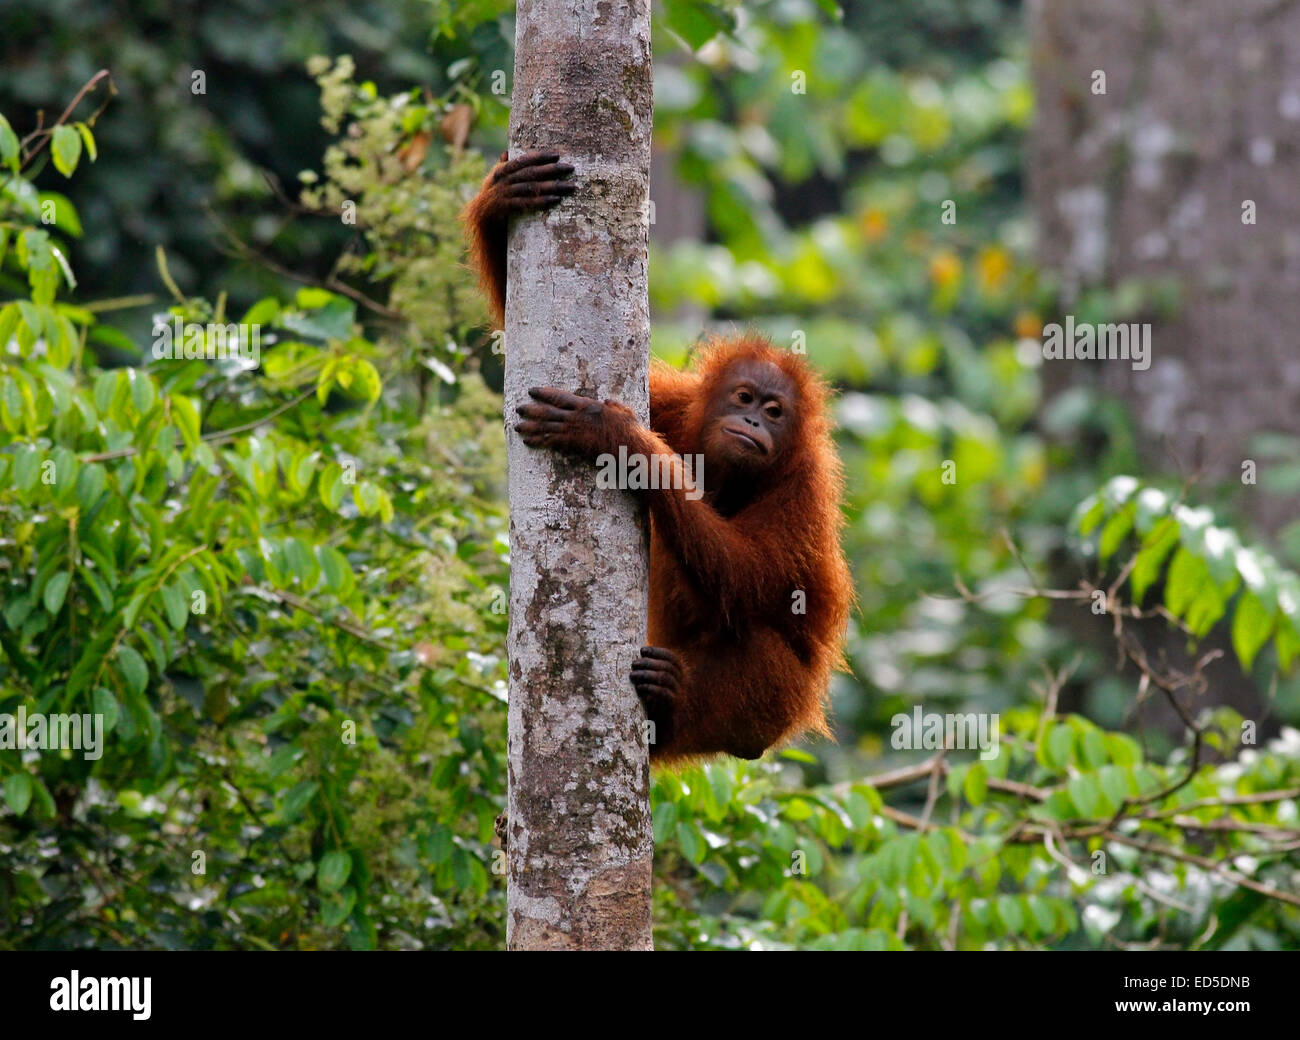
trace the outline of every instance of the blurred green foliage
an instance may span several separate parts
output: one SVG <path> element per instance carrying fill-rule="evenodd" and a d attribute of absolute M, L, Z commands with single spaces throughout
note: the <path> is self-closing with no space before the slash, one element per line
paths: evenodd
<path fill-rule="evenodd" d="M 94 311 L 56 298 L 73 285 L 65 236 L 80 223 L 70 201 L 58 196 L 55 231 L 47 230 L 4 123 L 4 244 L 13 243 L 8 269 L 28 276 L 28 296 L 0 307 L 0 340 L 15 346 L 0 372 L 0 513 L 3 519 L 0 704 L 5 712 L 102 712 L 108 730 L 103 757 L 7 750 L 0 759 L 8 816 L 0 827 L 6 946 L 475 946 L 501 941 L 488 883 L 495 807 L 504 798 L 503 611 L 492 611 L 506 584 L 498 399 L 446 348 L 418 353 L 406 321 L 364 331 L 353 300 L 316 287 L 260 300 L 236 319 L 260 330 L 263 364 L 147 356 L 141 367 L 99 368 L 88 345 L 100 324 Z M 483 176 L 481 158 L 449 154 L 421 198 L 422 219 L 387 227 L 389 247 L 419 254 L 394 285 L 445 278 L 460 193 Z M 175 303 L 154 319 L 208 329 L 236 320 L 217 303 L 176 291 Z M 364 122 L 373 108 L 364 91 L 345 93 L 363 127 L 350 142 L 363 151 L 383 151 L 395 125 Z M 446 345 L 459 287 L 437 313 Z M 384 204 L 387 187 L 375 182 L 360 209 Z"/>

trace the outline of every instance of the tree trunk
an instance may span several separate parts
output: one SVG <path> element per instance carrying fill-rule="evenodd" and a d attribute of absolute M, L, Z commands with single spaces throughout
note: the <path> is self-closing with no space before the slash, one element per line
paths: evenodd
<path fill-rule="evenodd" d="M 529 387 L 551 385 L 593 397 L 619 399 L 648 420 L 647 212 L 652 102 L 649 0 L 519 0 L 510 151 L 554 150 L 575 167 L 576 194 L 545 214 L 516 221 L 511 233 L 508 269 L 505 396 L 508 433 L 511 564 L 509 647 L 509 772 L 507 940 L 509 949 L 651 949 L 652 834 L 648 795 L 648 748 L 642 732 L 643 713 L 629 680 L 631 663 L 645 640 L 648 580 L 648 536 L 634 499 L 624 491 L 596 489 L 594 469 L 524 445 L 511 428 Z"/>
<path fill-rule="evenodd" d="M 1270 533 L 1294 517 L 1294 503 L 1263 493 L 1269 463 L 1255 454 L 1250 441 L 1261 430 L 1300 435 L 1300 360 L 1294 341 L 1300 322 L 1300 22 L 1300 5 L 1281 0 L 1033 0 L 1029 24 L 1039 109 L 1028 164 L 1044 262 L 1060 273 L 1068 291 L 1135 278 L 1172 277 L 1181 288 L 1181 304 L 1172 319 L 1139 315 L 1152 322 L 1151 369 L 1134 372 L 1127 362 L 1047 361 L 1049 389 L 1093 377 L 1130 404 L 1139 423 L 1147 462 L 1165 470 L 1173 453 L 1187 476 L 1201 469 L 1236 486 L 1234 505 Z M 1262 484 L 1243 482 L 1243 461 L 1257 459 Z M 1096 92 L 1097 73 L 1105 73 L 1105 94 Z"/>
<path fill-rule="evenodd" d="M 1027 167 L 1039 233 L 1039 259 L 1060 275 L 1067 315 L 1081 292 L 1093 286 L 1116 287 L 1126 280 L 1170 279 L 1179 287 L 1179 305 L 1169 317 L 1155 310 L 1099 320 L 1151 322 L 1150 368 L 1136 371 L 1128 361 L 1045 360 L 1043 377 L 1049 393 L 1091 381 L 1127 402 L 1138 426 L 1140 451 L 1150 469 L 1225 482 L 1229 502 L 1262 532 L 1275 533 L 1294 517 L 1294 500 L 1265 493 L 1270 460 L 1257 456 L 1251 442 L 1261 432 L 1300 435 L 1300 360 L 1294 341 L 1300 322 L 1300 70 L 1300 4 L 1274 0 L 1031 0 L 1029 26 L 1038 107 Z M 1179 695 L 1193 713 L 1210 704 L 1230 704 L 1248 718 L 1271 720 L 1265 700 L 1236 662 L 1222 625 L 1199 649 L 1222 648 L 1226 656 L 1206 670 L 1207 688 Z M 1158 620 L 1134 626 L 1150 656 L 1187 671 L 1193 658 L 1182 635 Z M 1113 646 L 1110 621 L 1060 609 L 1075 634 L 1091 632 L 1100 646 Z M 1143 721 L 1181 734 L 1184 725 L 1162 699 L 1150 698 L 1139 711 Z M 1242 479 L 1246 460 L 1256 460 L 1261 484 Z M 1216 501 L 1212 487 L 1193 490 L 1193 501 Z M 1045 318 L 1063 325 L 1064 313 Z"/>

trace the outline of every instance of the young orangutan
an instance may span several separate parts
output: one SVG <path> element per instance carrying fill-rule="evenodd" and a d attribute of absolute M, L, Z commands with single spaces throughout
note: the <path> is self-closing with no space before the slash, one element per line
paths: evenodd
<path fill-rule="evenodd" d="M 651 371 L 649 429 L 619 402 L 589 399 L 557 388 L 532 388 L 515 427 L 526 444 L 592 460 L 625 449 L 629 455 L 665 461 L 673 477 L 646 491 L 651 515 L 649 642 L 632 668 L 631 680 L 654 727 L 651 757 L 658 764 L 723 752 L 750 759 L 809 730 L 829 736 L 823 710 L 830 673 L 843 664 L 841 648 L 853 596 L 850 574 L 839 544 L 841 469 L 831 441 L 826 387 L 799 356 L 777 349 L 763 337 L 747 334 L 713 339 L 687 373 L 657 363 Z M 506 284 L 506 236 L 509 217 L 549 207 L 573 192 L 572 168 L 552 152 L 532 152 L 509 161 L 504 154 L 464 213 L 471 251 L 498 325 L 503 321 Z M 682 457 L 703 457 L 702 475 L 687 473 Z"/>

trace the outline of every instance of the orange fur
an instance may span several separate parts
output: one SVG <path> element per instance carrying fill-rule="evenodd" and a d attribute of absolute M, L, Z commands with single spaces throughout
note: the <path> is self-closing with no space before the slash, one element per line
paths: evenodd
<path fill-rule="evenodd" d="M 677 703 L 672 742 L 651 752 L 657 764 L 724 752 L 752 758 L 809 730 L 829 737 L 824 705 L 831 673 L 844 665 L 841 649 L 853 596 L 851 577 L 840 546 L 842 475 L 831 439 L 826 386 L 798 356 L 777 349 L 761 336 L 747 335 L 712 340 L 688 374 L 657 366 L 651 378 L 652 427 L 677 455 L 696 455 L 712 387 L 740 359 L 775 363 L 798 390 L 798 424 L 790 453 L 760 483 L 742 509 L 723 519 L 704 501 L 690 503 L 669 492 L 651 492 L 652 529 L 649 643 L 677 651 L 688 674 Z M 793 613 L 795 591 L 806 594 L 805 614 Z M 669 404 L 656 406 L 656 396 L 667 391 Z"/>
<path fill-rule="evenodd" d="M 487 175 L 479 191 L 461 212 L 461 221 L 465 231 L 471 262 L 478 273 L 495 328 L 503 328 L 506 290 L 508 211 L 501 196 L 492 190 L 495 168 Z M 499 164 L 506 161 L 508 153 L 502 153 Z"/>
<path fill-rule="evenodd" d="M 832 441 L 826 386 L 800 357 L 778 349 L 762 336 L 748 334 L 710 340 L 690 371 L 681 372 L 657 362 L 650 375 L 650 428 L 641 427 L 629 410 L 607 401 L 595 432 L 585 436 L 584 452 L 593 455 L 621 447 L 648 456 L 679 456 L 672 465 L 681 473 L 680 456 L 705 455 L 705 484 L 710 466 L 702 439 L 714 390 L 738 361 L 769 363 L 780 369 L 794 391 L 792 434 L 788 450 L 744 487 L 744 495 L 723 515 L 705 498 L 689 495 L 690 486 L 647 491 L 652 521 L 648 642 L 678 654 L 685 677 L 674 703 L 670 739 L 651 748 L 655 764 L 676 763 L 722 752 L 750 758 L 809 731 L 830 736 L 824 709 L 831 672 L 844 666 L 842 644 L 853 598 L 851 577 L 840 546 L 842 474 Z M 503 319 L 506 279 L 506 227 L 512 210 L 490 176 L 463 214 L 471 252 L 498 327 Z M 797 591 L 807 597 L 803 614 L 794 611 Z"/>

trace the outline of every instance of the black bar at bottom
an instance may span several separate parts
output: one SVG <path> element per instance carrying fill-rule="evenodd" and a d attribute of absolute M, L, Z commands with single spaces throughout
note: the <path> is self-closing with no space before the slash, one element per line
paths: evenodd
<path fill-rule="evenodd" d="M 411 953 L 319 954 L 136 952 L 31 952 L 0 955 L 0 1003 L 7 1036 L 25 1036 L 12 1026 L 117 1027 L 130 1030 L 182 1026 L 247 1028 L 281 1022 L 299 1027 L 382 1026 L 397 1014 L 408 1024 L 465 1028 L 476 1016 L 485 1030 L 505 1025 L 507 1008 L 557 1011 L 567 1004 L 575 1025 L 618 1021 L 594 1017 L 603 1011 L 655 1013 L 675 1005 L 697 1023 L 772 1028 L 773 1001 L 785 1003 L 794 1019 L 835 1007 L 842 1026 L 874 1009 L 928 1026 L 999 1020 L 1010 1023 L 1025 1013 L 1043 1014 L 1042 1023 L 1078 1026 L 1127 1020 L 1135 1025 L 1206 1020 L 1224 1028 L 1237 1021 L 1294 1021 L 1297 962 L 1282 957 L 1243 953 L 1185 954 L 871 954 L 833 969 L 770 955 L 693 970 L 644 962 L 619 966 L 612 957 L 583 963 L 580 976 L 558 957 L 505 964 Z M 801 996 L 817 991 L 815 1007 Z M 708 980 L 713 992 L 701 992 L 700 981 Z M 824 986 L 810 987 L 822 975 Z"/>

